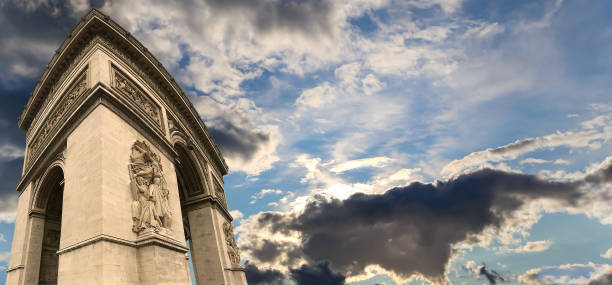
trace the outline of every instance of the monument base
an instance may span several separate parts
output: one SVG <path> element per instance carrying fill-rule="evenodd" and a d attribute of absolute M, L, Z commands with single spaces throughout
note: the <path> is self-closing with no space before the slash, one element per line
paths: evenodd
<path fill-rule="evenodd" d="M 60 268 L 58 276 L 58 284 L 66 285 L 71 284 L 109 284 L 150 285 L 164 284 L 191 285 L 189 266 L 186 254 L 188 249 L 169 237 L 153 232 L 147 232 L 140 235 L 136 241 L 132 242 L 107 236 L 100 236 L 84 243 L 58 252 L 60 256 Z"/>

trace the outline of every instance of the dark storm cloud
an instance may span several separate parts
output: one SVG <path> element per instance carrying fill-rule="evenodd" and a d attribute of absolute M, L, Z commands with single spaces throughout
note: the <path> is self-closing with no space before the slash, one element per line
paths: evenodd
<path fill-rule="evenodd" d="M 605 166 L 590 174 L 585 177 L 585 181 L 590 183 L 599 184 L 609 183 L 612 182 L 612 167 L 605 167 Z M 608 163 L 612 164 L 612 156 L 608 161 L 604 162 L 604 166 L 607 162 Z"/>
<path fill-rule="evenodd" d="M 23 161 L 22 157 L 4 162 L 0 163 L 0 200 L 10 197 L 17 194 L 16 190 L 16 186 L 19 181 L 21 177 L 21 173 Z M 3 212 L 4 209 L 0 208 L 0 212 Z"/>
<path fill-rule="evenodd" d="M 247 261 L 245 264 L 245 270 L 246 277 L 248 284 L 255 285 L 280 285 L 284 284 L 285 279 L 283 274 L 279 271 L 271 269 L 259 269 L 256 265 L 252 264 Z"/>
<path fill-rule="evenodd" d="M 345 277 L 341 274 L 332 272 L 329 266 L 328 262 L 323 262 L 314 266 L 304 265 L 297 269 L 292 269 L 291 274 L 292 278 L 296 281 L 298 285 L 341 285 L 345 284 Z"/>
<path fill-rule="evenodd" d="M 281 285 L 291 283 L 288 281 L 293 281 L 298 285 L 341 285 L 345 284 L 345 277 L 341 274 L 332 272 L 329 266 L 328 262 L 322 262 L 314 266 L 304 265 L 295 269 L 290 269 L 290 276 L 286 276 L 280 271 L 272 269 L 260 269 L 255 265 L 247 261 L 245 263 L 246 277 L 249 284 L 256 285 Z"/>
<path fill-rule="evenodd" d="M 588 285 L 608 285 L 612 284 L 612 273 L 607 273 L 589 282 Z"/>
<path fill-rule="evenodd" d="M 0 84 L 0 118 L 0 149 L 7 147 L 18 149 L 25 149 L 25 133 L 17 127 L 17 119 L 21 112 L 30 92 L 33 87 L 33 83 L 28 84 L 24 83 L 13 83 L 11 88 L 1 82 Z M 23 157 L 17 157 L 6 154 L 8 156 L 0 155 L 0 199 L 6 199 L 12 195 L 16 195 L 16 185 L 21 176 L 21 172 L 23 160 Z M 11 149 L 4 151 L 8 153 Z M 0 209 L 1 212 L 7 209 Z"/>
<path fill-rule="evenodd" d="M 252 15 L 253 25 L 261 32 L 268 32 L 274 30 L 283 29 L 297 31 L 310 35 L 326 34 L 330 32 L 330 22 L 331 2 L 324 0 L 305 1 L 303 0 L 282 0 L 264 1 L 242 0 L 208 0 L 207 3 L 218 12 L 223 13 L 231 12 L 236 9 L 240 12 L 242 16 L 248 15 Z"/>
<path fill-rule="evenodd" d="M 231 157 L 238 157 L 246 161 L 250 160 L 259 149 L 270 140 L 269 134 L 258 131 L 233 124 L 231 121 L 221 119 L 209 128 L 211 134 L 221 149 L 224 155 Z"/>
<path fill-rule="evenodd" d="M 479 271 L 479 275 L 483 276 L 488 280 L 489 284 L 498 284 L 498 282 L 504 282 L 505 280 L 499 273 L 494 270 L 488 270 L 486 265 L 484 265 L 480 267 Z"/>
<path fill-rule="evenodd" d="M 562 206 L 584 205 L 586 197 L 581 186 L 585 185 L 585 180 L 566 182 L 547 181 L 536 176 L 486 169 L 460 176 L 448 181 L 430 184 L 414 183 L 405 187 L 392 189 L 382 194 L 356 194 L 343 201 L 335 199 L 322 199 L 309 203 L 301 214 L 262 213 L 256 221 L 258 228 L 268 227 L 273 231 L 296 231 L 301 237 L 301 245 L 297 248 L 309 262 L 329 261 L 332 269 L 347 275 L 362 273 L 366 266 L 376 264 L 401 276 L 408 277 L 414 274 L 421 274 L 435 282 L 444 283 L 445 267 L 453 254 L 452 245 L 464 241 L 477 242 L 476 236 L 488 227 L 499 228 L 517 210 L 527 202 L 538 199 L 556 200 Z M 612 166 L 609 164 L 599 171 L 599 179 L 591 182 L 610 181 Z M 247 249 L 257 259 L 259 252 Z M 491 277 L 486 267 L 481 274 Z"/>

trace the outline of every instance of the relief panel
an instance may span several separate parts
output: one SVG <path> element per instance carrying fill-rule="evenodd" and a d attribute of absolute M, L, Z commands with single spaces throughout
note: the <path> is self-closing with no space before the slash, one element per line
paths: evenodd
<path fill-rule="evenodd" d="M 112 72 L 112 85 L 123 94 L 126 95 L 126 99 L 153 121 L 158 128 L 162 129 L 162 125 L 161 108 L 139 87 L 128 77 L 116 68 L 113 65 Z"/>
<path fill-rule="evenodd" d="M 169 205 L 169 192 L 167 185 L 160 158 L 144 141 L 137 141 L 132 145 L 130 161 L 128 168 L 130 176 L 130 189 L 133 197 L 132 206 L 133 232 L 140 233 L 146 231 L 162 232 L 169 235 L 171 230 L 172 214 Z"/>
<path fill-rule="evenodd" d="M 65 121 L 71 112 L 74 106 L 78 105 L 82 98 L 88 89 L 87 84 L 87 67 L 74 81 L 67 90 L 68 90 L 59 100 L 47 117 L 29 146 L 28 155 L 26 162 L 26 168 L 30 166 L 35 159 L 39 156 L 43 146 L 49 143 L 49 139 L 56 133 L 61 122 Z"/>

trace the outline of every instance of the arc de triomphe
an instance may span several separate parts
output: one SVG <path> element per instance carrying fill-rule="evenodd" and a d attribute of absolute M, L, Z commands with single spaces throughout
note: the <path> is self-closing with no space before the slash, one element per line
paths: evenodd
<path fill-rule="evenodd" d="M 218 148 L 198 114 L 175 80 L 144 46 L 109 17 L 94 9 L 84 16 L 58 49 L 39 80 L 17 124 L 26 132 L 26 152 L 22 177 L 17 187 L 19 194 L 17 215 L 6 284 L 131 284 L 135 285 L 174 284 L 192 284 L 187 256 L 189 242 L 196 284 L 246 284 L 224 192 L 223 175 L 227 174 L 228 168 Z"/>

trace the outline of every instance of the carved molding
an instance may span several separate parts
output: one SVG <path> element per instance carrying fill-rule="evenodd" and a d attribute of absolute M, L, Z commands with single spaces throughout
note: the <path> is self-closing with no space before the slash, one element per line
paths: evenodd
<path fill-rule="evenodd" d="M 29 146 L 28 155 L 26 162 L 26 168 L 29 168 L 34 160 L 39 156 L 41 151 L 45 145 L 49 143 L 49 138 L 57 132 L 58 125 L 66 119 L 72 109 L 82 98 L 88 89 L 87 86 L 87 67 L 81 73 L 74 81 L 57 103 L 49 114 Z"/>
<path fill-rule="evenodd" d="M 24 269 L 25 267 L 24 265 L 20 264 L 21 265 L 17 265 L 13 267 L 8 268 L 6 271 L 7 273 L 13 271 L 20 269 Z"/>
<path fill-rule="evenodd" d="M 143 141 L 136 141 L 132 146 L 131 150 L 130 163 L 128 167 L 131 181 L 130 188 L 133 197 L 132 206 L 133 231 L 140 234 L 144 234 L 152 232 L 160 232 L 164 234 L 171 235 L 172 214 L 169 204 L 169 196 L 170 192 L 167 188 L 167 184 L 159 156 L 151 150 L 149 146 Z"/>
<path fill-rule="evenodd" d="M 223 227 L 225 238 L 226 243 L 228 248 L 227 252 L 230 260 L 233 265 L 239 265 L 240 263 L 240 252 L 235 240 L 233 229 L 233 225 L 232 224 L 228 222 L 224 222 Z"/>
<path fill-rule="evenodd" d="M 183 253 L 189 252 L 189 249 L 184 246 L 177 241 L 165 237 L 160 235 L 151 235 L 144 239 L 137 240 L 136 242 L 112 236 L 110 235 L 102 234 L 83 241 L 63 248 L 57 251 L 57 254 L 60 255 L 82 248 L 86 246 L 100 242 L 109 242 L 114 244 L 136 248 L 152 245 L 158 245 L 168 249 Z"/>
<path fill-rule="evenodd" d="M 149 118 L 153 120 L 158 128 L 162 128 L 161 107 L 150 98 L 141 88 L 122 72 L 118 70 L 114 65 L 112 69 L 113 76 L 112 83 L 113 87 L 120 91 L 132 103 Z"/>

